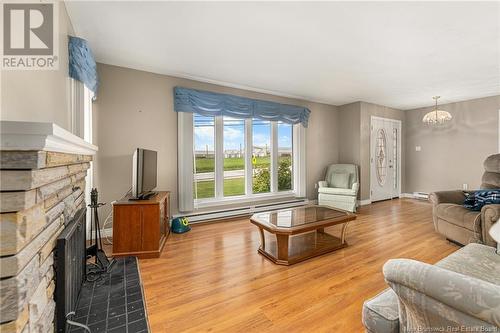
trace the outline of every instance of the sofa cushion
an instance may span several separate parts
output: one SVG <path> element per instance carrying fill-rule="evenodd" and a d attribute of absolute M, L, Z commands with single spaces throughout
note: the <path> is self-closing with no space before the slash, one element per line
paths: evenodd
<path fill-rule="evenodd" d="M 471 211 L 467 209 L 460 205 L 446 203 L 442 203 L 437 205 L 435 211 L 436 216 L 450 223 L 467 229 L 473 231 L 480 232 L 475 229 L 479 226 L 480 216 L 480 212 L 475 211 Z"/>
<path fill-rule="evenodd" d="M 447 257 L 436 263 L 436 266 L 468 276 L 483 280 L 500 286 L 500 255 L 496 254 L 494 247 L 473 243 L 471 243 L 466 246 L 458 250 Z"/>
<path fill-rule="evenodd" d="M 396 294 L 392 289 L 388 288 L 373 298 L 364 302 L 362 313 L 362 321 L 367 331 L 371 333 L 379 332 L 390 333 L 395 333 L 399 332 L 399 328 L 398 299 Z"/>

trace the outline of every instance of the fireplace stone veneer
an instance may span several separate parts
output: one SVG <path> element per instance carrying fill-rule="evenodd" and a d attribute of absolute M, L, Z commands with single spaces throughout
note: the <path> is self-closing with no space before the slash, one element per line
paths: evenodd
<path fill-rule="evenodd" d="M 55 284 L 54 251 L 57 237 L 79 209 L 85 207 L 85 178 L 93 156 L 98 148 L 53 124 L 41 123 L 1 121 L 0 126 L 0 324 L 0 333 L 19 332 L 34 332 L 41 333 L 54 331 L 55 308 L 54 296 Z"/>

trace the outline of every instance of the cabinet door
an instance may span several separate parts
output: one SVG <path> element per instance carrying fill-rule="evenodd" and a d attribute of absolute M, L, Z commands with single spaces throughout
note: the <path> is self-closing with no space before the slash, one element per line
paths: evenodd
<path fill-rule="evenodd" d="M 114 206 L 113 245 L 113 253 L 130 253 L 140 251 L 142 247 L 142 234 L 141 211 L 134 205 L 122 205 L 118 206 Z"/>
<path fill-rule="evenodd" d="M 142 222 L 143 226 L 142 237 L 142 251 L 153 251 L 158 250 L 160 238 L 159 227 L 160 214 L 159 213 L 159 205 L 144 205 L 141 207 L 142 215 Z"/>

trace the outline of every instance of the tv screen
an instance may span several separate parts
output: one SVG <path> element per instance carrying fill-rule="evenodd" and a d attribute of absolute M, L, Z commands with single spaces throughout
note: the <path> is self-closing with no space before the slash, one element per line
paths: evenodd
<path fill-rule="evenodd" d="M 133 197 L 137 198 L 153 190 L 157 185 L 157 152 L 155 151 L 139 148 L 138 147 L 134 153 L 133 162 L 133 169 L 132 192 Z"/>

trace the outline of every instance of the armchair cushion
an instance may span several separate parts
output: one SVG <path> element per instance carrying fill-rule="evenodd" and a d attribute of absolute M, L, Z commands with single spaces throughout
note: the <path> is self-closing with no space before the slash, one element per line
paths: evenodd
<path fill-rule="evenodd" d="M 471 211 L 463 207 L 463 206 L 451 203 L 441 203 L 435 207 L 435 213 L 437 217 L 446 221 L 451 224 L 473 231 L 480 232 L 480 213 L 475 211 Z"/>
<path fill-rule="evenodd" d="M 329 186 L 333 188 L 340 188 L 345 189 L 349 188 L 349 182 L 350 174 L 345 172 L 333 172 L 330 178 L 331 182 Z"/>
<path fill-rule="evenodd" d="M 320 187 L 318 190 L 319 193 L 330 194 L 336 195 L 351 196 L 355 196 L 357 195 L 357 191 L 353 189 L 340 188 L 324 187 Z"/>

